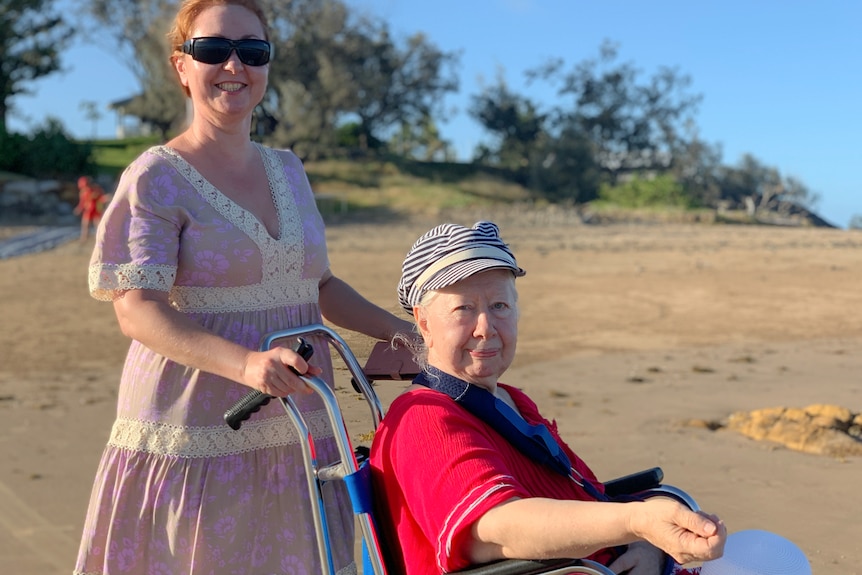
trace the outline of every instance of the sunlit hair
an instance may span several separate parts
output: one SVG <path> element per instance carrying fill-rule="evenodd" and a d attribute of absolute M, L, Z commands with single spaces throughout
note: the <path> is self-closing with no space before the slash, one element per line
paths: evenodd
<path fill-rule="evenodd" d="M 182 44 L 191 37 L 191 32 L 198 17 L 206 9 L 216 6 L 229 6 L 233 5 L 245 8 L 257 16 L 262 26 L 265 40 L 269 41 L 269 26 L 268 19 L 260 4 L 257 0 L 185 0 L 181 4 L 170 30 L 167 35 L 170 51 L 170 59 L 173 68 L 174 59 L 182 54 Z M 191 96 L 187 86 L 182 86 L 186 96 Z"/>

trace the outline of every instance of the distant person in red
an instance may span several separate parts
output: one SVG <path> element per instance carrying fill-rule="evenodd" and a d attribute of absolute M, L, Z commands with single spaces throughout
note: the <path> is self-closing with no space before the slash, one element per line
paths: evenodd
<path fill-rule="evenodd" d="M 85 241 L 88 239 L 90 226 L 98 227 L 105 202 L 108 198 L 103 189 L 88 176 L 82 176 L 78 179 L 79 199 L 78 204 L 74 210 L 75 215 L 81 214 L 81 233 L 80 240 Z"/>

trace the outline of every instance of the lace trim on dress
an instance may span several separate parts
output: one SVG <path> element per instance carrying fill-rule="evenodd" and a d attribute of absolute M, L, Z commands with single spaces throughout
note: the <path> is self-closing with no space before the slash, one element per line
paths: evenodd
<path fill-rule="evenodd" d="M 189 427 L 122 418 L 118 418 L 113 425 L 108 445 L 112 447 L 167 456 L 186 458 L 220 457 L 253 451 L 259 449 L 297 444 L 301 439 L 287 414 L 258 421 L 249 421 L 236 431 L 225 426 L 211 427 Z M 302 414 L 312 436 L 318 439 L 334 436 L 325 410 L 316 410 Z"/>
<path fill-rule="evenodd" d="M 117 297 L 117 293 L 134 289 L 151 289 L 170 292 L 171 303 L 177 310 L 203 312 L 249 311 L 317 302 L 319 291 L 317 280 L 301 280 L 290 283 L 264 284 L 229 287 L 172 286 L 176 273 L 176 268 L 172 266 L 153 265 L 141 266 L 133 264 L 95 264 L 89 268 L 89 289 L 94 298 L 110 302 Z"/>
<path fill-rule="evenodd" d="M 170 291 L 176 276 L 176 267 L 163 265 L 111 264 L 100 263 L 90 266 L 88 272 L 89 289 L 94 298 L 107 301 L 113 300 L 118 292 L 127 291 L 133 289 L 150 289 L 162 291 Z"/>
<path fill-rule="evenodd" d="M 184 311 L 206 312 L 247 311 L 266 309 L 282 306 L 318 302 L 318 280 L 301 280 L 290 283 L 274 284 L 260 284 L 222 288 L 183 286 L 175 286 L 171 292 L 171 301 L 175 308 Z"/>
<path fill-rule="evenodd" d="M 290 249 L 286 255 L 283 250 L 274 250 L 271 256 L 283 255 L 281 260 L 272 262 L 283 266 L 285 270 L 294 269 L 300 270 L 305 256 L 304 251 L 305 242 L 304 237 L 304 230 L 294 192 L 286 175 L 285 166 L 279 154 L 273 149 L 258 145 L 269 180 L 270 190 L 274 204 L 279 215 L 280 229 L 279 241 L 283 242 L 289 239 L 294 246 L 299 246 L 298 250 Z"/>

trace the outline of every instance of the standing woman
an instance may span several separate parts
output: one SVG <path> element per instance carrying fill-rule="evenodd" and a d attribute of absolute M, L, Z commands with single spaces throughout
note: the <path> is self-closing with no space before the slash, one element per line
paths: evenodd
<path fill-rule="evenodd" d="M 334 380 L 329 352 L 324 342 L 309 338 L 316 352 L 308 363 L 288 348 L 255 352 L 263 335 L 274 330 L 327 321 L 381 340 L 411 329 L 411 325 L 369 302 L 329 271 L 324 228 L 300 160 L 294 154 L 257 145 L 249 137 L 252 112 L 266 91 L 270 50 L 266 18 L 255 0 L 184 0 L 169 35 L 172 66 L 195 111 L 189 128 L 164 146 L 149 148 L 127 168 L 99 229 L 89 271 L 90 292 L 95 298 L 113 302 L 121 331 L 132 340 L 120 382 L 117 417 L 95 478 L 75 574 L 311 574 L 320 572 L 298 437 L 278 401 L 270 403 L 237 432 L 223 423 L 222 413 L 253 388 L 278 397 L 293 393 L 312 430 L 328 429 L 322 404 L 288 368 Z M 353 573 L 352 517 L 341 491 L 329 484 L 326 503 L 336 571 Z M 316 446 L 321 464 L 338 456 L 331 437 Z"/>

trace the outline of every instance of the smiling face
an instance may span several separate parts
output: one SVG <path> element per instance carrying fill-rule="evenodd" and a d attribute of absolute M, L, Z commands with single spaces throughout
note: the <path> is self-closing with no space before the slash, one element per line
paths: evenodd
<path fill-rule="evenodd" d="M 195 110 L 195 119 L 204 118 L 213 123 L 220 124 L 243 120 L 248 121 L 255 106 L 262 100 L 267 84 L 269 65 L 251 66 L 243 64 L 234 50 L 225 62 L 218 64 L 208 64 L 194 60 L 190 54 L 175 55 L 174 62 L 180 81 L 190 94 Z M 235 40 L 247 38 L 266 39 L 263 24 L 253 12 L 239 5 L 228 4 L 211 6 L 202 11 L 194 20 L 189 38 L 210 37 L 220 37 Z"/>
<path fill-rule="evenodd" d="M 514 358 L 517 340 L 518 306 L 513 274 L 507 270 L 489 270 L 469 277 L 451 286 L 437 290 L 425 304 L 414 308 L 414 317 L 426 344 L 429 364 L 461 379 L 494 392 L 499 378 L 508 368 Z"/>

